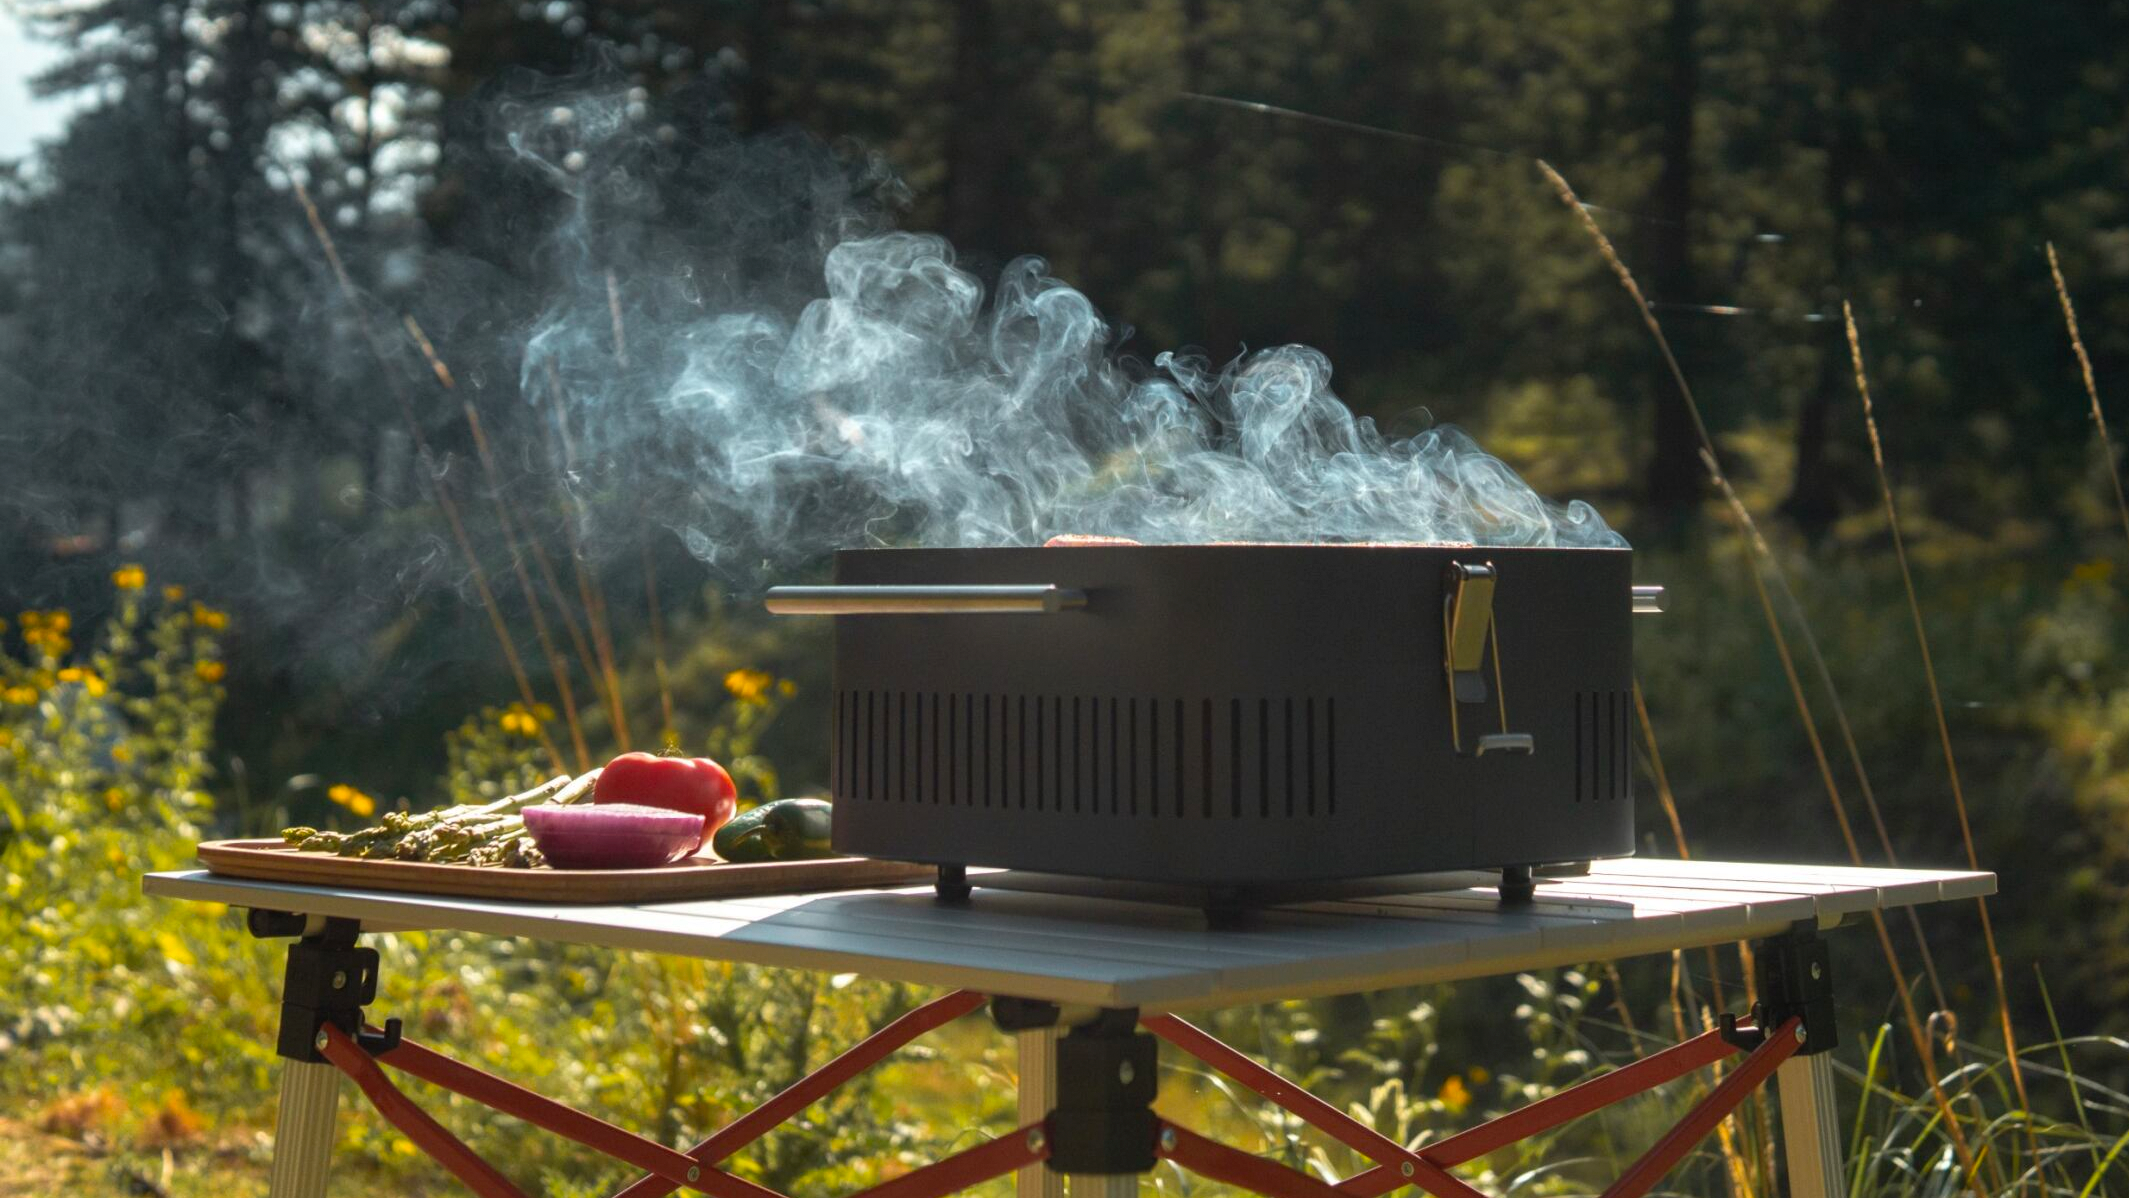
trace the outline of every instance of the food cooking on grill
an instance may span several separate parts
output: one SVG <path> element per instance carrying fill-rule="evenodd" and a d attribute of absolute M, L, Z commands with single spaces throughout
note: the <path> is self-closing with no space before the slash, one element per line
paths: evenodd
<path fill-rule="evenodd" d="M 728 772 L 715 760 L 632 752 L 614 758 L 602 771 L 593 793 L 593 804 L 634 804 L 696 814 L 703 819 L 697 840 L 689 851 L 699 850 L 721 826 L 731 819 L 736 807 L 737 790 Z"/>
<path fill-rule="evenodd" d="M 736 817 L 715 833 L 711 844 L 718 857 L 728 862 L 741 863 L 819 859 L 838 855 L 831 846 L 833 808 L 831 803 L 815 798 L 791 798 L 762 804 Z"/>
<path fill-rule="evenodd" d="M 523 825 L 549 863 L 559 869 L 616 869 L 649 868 L 668 864 L 692 853 L 700 844 L 705 821 L 702 814 L 622 802 L 586 805 L 540 804 L 522 810 Z"/>

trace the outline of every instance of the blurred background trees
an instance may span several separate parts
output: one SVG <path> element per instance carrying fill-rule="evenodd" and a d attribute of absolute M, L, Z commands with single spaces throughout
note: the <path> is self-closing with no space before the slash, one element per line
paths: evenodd
<path fill-rule="evenodd" d="M 594 746 L 698 736 L 728 671 L 759 663 L 799 682 L 799 701 L 763 742 L 793 791 L 821 782 L 825 664 L 819 630 L 767 629 L 750 615 L 748 567 L 708 569 L 616 463 L 573 458 L 563 396 L 589 384 L 543 376 L 527 346 L 554 305 L 613 305 L 615 361 L 629 354 L 627 319 L 665 301 L 608 263 L 775 225 L 785 213 L 735 211 L 745 187 L 711 171 L 731 136 L 827 146 L 845 187 L 912 228 L 946 233 L 978 276 L 1033 252 L 1109 314 L 1126 355 L 1195 346 L 1213 361 L 1294 340 L 1328 352 L 1345 398 L 1395 431 L 1457 421 L 1551 494 L 1595 501 L 1687 609 L 1644 636 L 1643 679 L 1701 852 L 1837 854 L 1795 718 L 1677 396 L 1637 316 L 1533 162 L 1547 160 L 1574 183 L 1648 290 L 1744 494 L 1797 565 L 1899 840 L 1916 864 L 1959 858 L 1892 576 L 1838 312 L 1855 303 L 1990 863 L 2066 883 L 2010 903 L 2013 948 L 2084 950 L 2056 992 L 2073 1027 L 2116 1021 L 2129 969 L 2110 924 L 2129 865 L 2114 747 L 2129 731 L 2113 649 L 2124 619 L 2110 569 L 2125 554 L 2042 250 L 2060 248 L 2103 390 L 2129 368 L 2129 6 L 2048 0 L 2030 4 L 1557 0 L 1506 7 L 1477 0 L 699 0 L 690 4 L 409 0 L 14 0 L 25 22 L 68 54 L 39 86 L 87 98 L 64 137 L 12 170 L 0 208 L 0 599 L 93 611 L 117 562 L 195 583 L 238 612 L 212 785 L 254 813 L 324 811 L 320 776 L 426 802 L 445 768 L 441 732 L 481 705 L 554 703 L 566 678 Z M 567 102 L 587 85 L 656 132 L 637 205 L 567 243 L 549 236 L 570 204 L 513 114 Z M 528 675 L 514 679 L 479 597 L 486 587 Z M 530 612 L 545 603 L 556 656 L 537 650 Z M 473 411 L 498 469 L 483 469 Z"/>

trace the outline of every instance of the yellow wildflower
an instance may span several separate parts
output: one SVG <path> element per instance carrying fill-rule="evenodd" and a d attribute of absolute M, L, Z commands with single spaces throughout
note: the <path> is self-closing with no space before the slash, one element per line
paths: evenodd
<path fill-rule="evenodd" d="M 0 695 L 7 702 L 14 705 L 25 706 L 35 703 L 38 697 L 38 691 L 33 687 L 21 684 L 7 687 Z"/>
<path fill-rule="evenodd" d="M 116 812 L 122 808 L 124 801 L 124 792 L 121 787 L 113 786 L 105 789 L 103 796 L 108 810 Z"/>
<path fill-rule="evenodd" d="M 523 703 L 513 703 L 498 716 L 498 724 L 506 732 L 530 738 L 538 735 L 543 720 L 552 717 L 552 709 L 544 704 L 536 704 L 529 711 Z"/>
<path fill-rule="evenodd" d="M 135 757 L 134 751 L 128 744 L 122 743 L 113 747 L 110 751 L 114 761 L 121 764 L 130 763 Z"/>
<path fill-rule="evenodd" d="M 373 814 L 376 808 L 375 800 L 360 790 L 346 784 L 336 784 L 328 789 L 327 796 L 334 803 L 344 807 L 357 817 L 367 817 Z"/>
<path fill-rule="evenodd" d="M 194 664 L 194 672 L 202 680 L 209 683 L 216 683 L 221 681 L 226 674 L 226 664 L 216 660 L 200 660 Z"/>
<path fill-rule="evenodd" d="M 1452 1075 L 1442 1084 L 1436 1099 L 1452 1114 L 1460 1114 L 1469 1107 L 1472 1097 L 1460 1076 Z"/>
<path fill-rule="evenodd" d="M 162 587 L 162 597 L 166 602 L 174 604 L 182 601 L 186 595 L 186 590 L 182 585 L 173 584 Z"/>
<path fill-rule="evenodd" d="M 56 681 L 80 684 L 92 696 L 99 696 L 105 693 L 108 688 L 104 680 L 93 671 L 79 667 L 68 667 L 60 670 L 56 676 Z"/>
<path fill-rule="evenodd" d="M 71 627 L 71 618 L 64 610 L 54 610 L 45 613 L 33 610 L 21 612 L 21 622 L 23 642 L 50 657 L 64 656 L 72 646 L 67 634 Z"/>
<path fill-rule="evenodd" d="M 217 630 L 226 628 L 229 618 L 227 613 L 196 602 L 190 607 L 190 615 L 193 623 L 198 627 Z"/>
<path fill-rule="evenodd" d="M 27 610 L 20 613 L 20 624 L 26 630 L 39 629 L 62 634 L 71 629 L 71 618 L 69 613 L 62 609 L 54 609 L 50 611 Z"/>
<path fill-rule="evenodd" d="M 765 671 L 742 669 L 729 672 L 722 682 L 730 694 L 744 702 L 758 703 L 763 701 L 767 691 L 774 681 L 773 677 Z"/>
<path fill-rule="evenodd" d="M 1490 1081 L 1491 1075 L 1488 1069 L 1480 1065 L 1475 1065 L 1467 1069 L 1465 1076 L 1470 1084 L 1476 1086 L 1484 1085 Z"/>
<path fill-rule="evenodd" d="M 11 730 L 4 728 L 0 728 L 0 748 L 6 747 L 12 744 L 14 739 L 14 735 Z"/>
<path fill-rule="evenodd" d="M 139 564 L 127 563 L 112 573 L 111 578 L 115 588 L 124 591 L 139 591 L 147 585 L 147 576 L 145 571 Z"/>
<path fill-rule="evenodd" d="M 780 679 L 777 684 L 777 690 L 780 695 L 787 698 L 795 695 L 797 688 L 795 682 L 789 679 Z"/>

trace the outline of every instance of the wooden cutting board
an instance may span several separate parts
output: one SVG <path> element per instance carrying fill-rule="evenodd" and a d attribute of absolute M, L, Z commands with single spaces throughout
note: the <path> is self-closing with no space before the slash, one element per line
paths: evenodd
<path fill-rule="evenodd" d="M 212 873 L 247 879 L 482 898 L 564 903 L 622 903 L 800 893 L 916 882 L 935 876 L 932 866 L 849 857 L 791 862 L 732 864 L 709 857 L 692 857 L 657 868 L 607 870 L 515 869 L 356 858 L 296 851 L 277 839 L 204 841 L 196 850 L 201 863 Z"/>

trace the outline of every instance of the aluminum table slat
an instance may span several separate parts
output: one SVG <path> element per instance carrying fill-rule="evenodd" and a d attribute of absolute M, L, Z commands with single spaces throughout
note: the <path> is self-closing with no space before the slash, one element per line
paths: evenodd
<path fill-rule="evenodd" d="M 143 888 L 149 895 L 362 919 L 375 923 L 523 937 L 870 976 L 1071 1003 L 1178 1010 L 1448 981 L 1765 936 L 1808 918 L 1827 924 L 1868 910 L 1965 899 L 1995 892 L 1995 875 L 1979 872 L 1638 859 L 1597 863 L 1587 876 L 1540 880 L 1536 902 L 1503 908 L 1490 889 L 1469 887 L 1391 896 L 1291 904 L 1265 909 L 1238 928 L 1209 928 L 1194 910 L 1118 899 L 979 889 L 971 907 L 937 905 L 924 889 L 900 888 L 701 902 L 582 906 L 505 902 L 239 880 L 196 870 L 148 875 Z"/>

